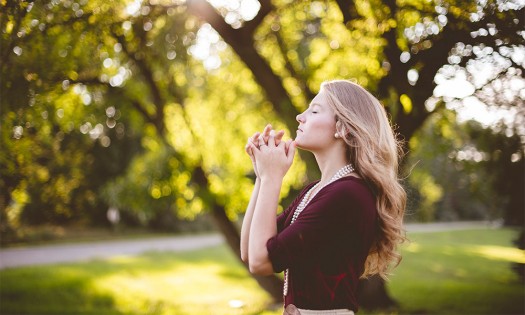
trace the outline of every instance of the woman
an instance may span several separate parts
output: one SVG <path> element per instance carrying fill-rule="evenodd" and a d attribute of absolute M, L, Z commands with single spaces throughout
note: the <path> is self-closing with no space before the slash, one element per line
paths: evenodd
<path fill-rule="evenodd" d="M 285 280 L 284 287 L 285 314 L 352 314 L 358 310 L 357 291 L 359 278 L 377 274 L 385 279 L 391 262 L 399 263 L 400 257 L 396 250 L 396 245 L 404 240 L 402 221 L 407 195 L 397 179 L 399 147 L 384 110 L 378 100 L 360 86 L 349 81 L 337 80 L 323 83 L 319 93 L 312 101 L 308 109 L 296 117 L 299 124 L 295 141 L 281 141 L 284 132 L 275 133 L 268 124 L 262 133 L 256 133 L 248 140 L 246 151 L 251 158 L 256 176 L 256 181 L 243 223 L 241 234 L 241 255 L 252 273 L 263 275 L 284 271 Z M 307 185 L 292 204 L 281 214 L 275 218 L 283 178 L 292 164 L 296 147 L 313 153 L 322 175 L 319 181 Z"/>

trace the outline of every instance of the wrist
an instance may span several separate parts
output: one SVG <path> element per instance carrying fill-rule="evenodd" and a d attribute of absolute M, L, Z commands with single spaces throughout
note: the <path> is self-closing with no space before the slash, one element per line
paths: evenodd
<path fill-rule="evenodd" d="M 269 175 L 266 175 L 260 176 L 256 179 L 259 180 L 261 185 L 279 185 L 279 187 L 280 187 L 283 181 L 283 177 L 274 175 L 267 174 Z"/>

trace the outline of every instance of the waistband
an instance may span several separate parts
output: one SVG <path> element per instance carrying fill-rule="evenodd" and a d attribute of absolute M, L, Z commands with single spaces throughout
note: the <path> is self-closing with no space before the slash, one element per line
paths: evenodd
<path fill-rule="evenodd" d="M 348 309 L 343 309 L 323 310 L 314 310 L 298 309 L 301 315 L 354 315 L 354 312 Z"/>
<path fill-rule="evenodd" d="M 284 310 L 283 315 L 355 315 L 353 311 L 348 309 L 342 309 L 322 310 L 314 310 L 300 309 L 295 306 L 296 305 L 290 304 Z"/>

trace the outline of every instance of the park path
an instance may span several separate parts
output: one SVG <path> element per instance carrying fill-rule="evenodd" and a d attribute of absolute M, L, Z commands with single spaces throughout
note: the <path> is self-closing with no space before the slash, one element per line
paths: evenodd
<path fill-rule="evenodd" d="M 86 261 L 94 259 L 103 259 L 118 256 L 123 256 L 137 255 L 149 251 L 185 251 L 205 248 L 214 246 L 225 243 L 223 237 L 219 234 L 207 234 L 201 235 L 177 236 L 127 240 L 109 241 L 101 241 L 86 243 L 62 244 L 10 248 L 0 249 L 0 269 L 10 268 L 22 266 L 49 264 L 68 262 Z M 495 227 L 487 222 L 447 222 L 445 223 L 413 224 L 407 224 L 406 226 L 408 233 L 415 232 L 432 232 L 478 228 L 482 228 Z"/>
<path fill-rule="evenodd" d="M 110 241 L 101 241 L 85 243 L 61 244 L 20 247 L 0 249 L 0 269 L 22 266 L 48 264 L 67 262 L 87 261 L 94 259 L 103 259 L 118 256 L 126 256 L 137 255 L 149 251 L 185 251 L 215 246 L 223 243 L 223 239 L 221 235 L 217 234 L 209 234 L 205 235 L 176 236 L 168 237 L 157 237 L 141 239 Z"/>

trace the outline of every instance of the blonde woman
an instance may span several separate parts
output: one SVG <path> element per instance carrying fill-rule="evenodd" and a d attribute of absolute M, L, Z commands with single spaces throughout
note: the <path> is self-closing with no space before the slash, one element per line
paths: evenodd
<path fill-rule="evenodd" d="M 284 288 L 285 314 L 353 314 L 358 311 L 357 292 L 359 278 L 377 274 L 385 278 L 391 264 L 401 261 L 395 247 L 405 239 L 402 221 L 405 207 L 406 195 L 397 178 L 399 147 L 384 109 L 376 98 L 360 86 L 349 81 L 337 80 L 323 83 L 319 93 L 311 102 L 308 109 L 296 117 L 299 124 L 295 141 L 282 141 L 283 132 L 274 133 L 269 124 L 262 133 L 256 133 L 248 140 L 246 151 L 251 158 L 256 176 L 256 181 L 243 223 L 241 234 L 241 255 L 253 274 L 266 275 L 284 271 Z M 283 178 L 292 164 L 296 147 L 313 153 L 322 175 L 320 180 L 307 185 L 290 206 L 276 218 L 276 211 Z"/>

